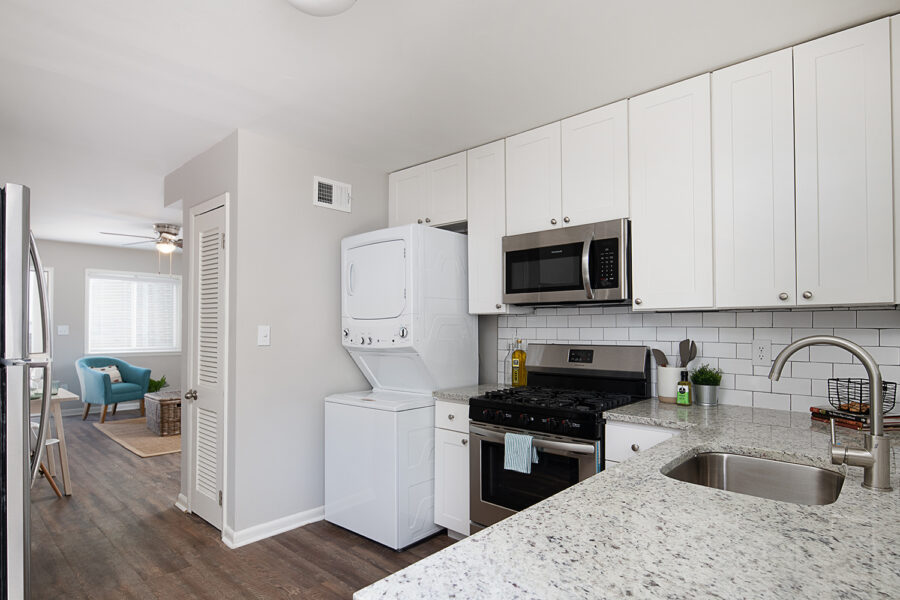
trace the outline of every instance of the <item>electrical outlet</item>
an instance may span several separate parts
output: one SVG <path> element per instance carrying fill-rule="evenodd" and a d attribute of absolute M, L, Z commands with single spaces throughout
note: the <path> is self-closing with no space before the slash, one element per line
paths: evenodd
<path fill-rule="evenodd" d="M 771 353 L 771 341 L 767 340 L 753 340 L 751 346 L 752 364 L 768 366 L 772 364 Z"/>

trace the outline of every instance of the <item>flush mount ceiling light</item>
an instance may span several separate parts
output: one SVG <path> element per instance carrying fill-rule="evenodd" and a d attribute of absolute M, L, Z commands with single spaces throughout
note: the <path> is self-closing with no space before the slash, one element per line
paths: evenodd
<path fill-rule="evenodd" d="M 159 253 L 166 254 L 170 254 L 174 252 L 177 247 L 176 243 L 171 240 L 162 240 L 156 242 L 156 248 Z"/>
<path fill-rule="evenodd" d="M 319 17 L 328 16 L 333 16 L 344 12 L 353 6 L 356 0 L 287 0 L 287 2 L 300 11 L 310 15 Z"/>

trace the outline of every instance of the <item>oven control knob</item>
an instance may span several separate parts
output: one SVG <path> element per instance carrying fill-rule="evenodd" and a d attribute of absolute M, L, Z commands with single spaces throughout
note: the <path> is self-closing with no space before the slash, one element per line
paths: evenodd
<path fill-rule="evenodd" d="M 483 409 L 481 414 L 483 419 L 487 421 L 488 420 L 489 420 L 492 413 L 492 411 L 488 409 Z"/>
<path fill-rule="evenodd" d="M 570 432 L 571 428 L 570 423 L 569 421 L 564 419 L 560 423 L 560 431 L 564 433 Z"/>
<path fill-rule="evenodd" d="M 527 414 L 520 414 L 518 419 L 520 424 L 523 425 L 530 425 L 534 422 L 535 418 Z"/>

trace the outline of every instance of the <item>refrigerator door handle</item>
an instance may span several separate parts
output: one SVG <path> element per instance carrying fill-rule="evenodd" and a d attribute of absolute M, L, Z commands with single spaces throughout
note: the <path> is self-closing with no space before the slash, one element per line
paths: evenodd
<path fill-rule="evenodd" d="M 43 351 L 47 359 L 43 361 L 30 361 L 30 368 L 41 368 L 43 372 L 43 386 L 40 419 L 37 437 L 37 444 L 31 461 L 31 480 L 32 486 L 38 474 L 43 455 L 47 436 L 50 398 L 52 391 L 51 371 L 52 351 L 52 338 L 51 334 L 49 302 L 42 264 L 37 248 L 33 234 L 29 234 L 30 238 L 30 253 L 35 269 L 41 316 Z"/>

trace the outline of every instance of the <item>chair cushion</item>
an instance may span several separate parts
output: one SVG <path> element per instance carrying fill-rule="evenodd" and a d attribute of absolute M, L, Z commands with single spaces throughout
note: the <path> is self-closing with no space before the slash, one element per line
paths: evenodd
<path fill-rule="evenodd" d="M 124 382 L 113 384 L 111 386 L 112 395 L 114 400 L 127 399 L 138 399 L 144 396 L 143 394 L 141 386 L 137 384 Z"/>
<path fill-rule="evenodd" d="M 93 367 L 89 367 L 92 369 L 99 372 L 108 374 L 110 376 L 110 380 L 112 384 L 121 383 L 124 381 L 120 372 L 116 365 L 106 365 L 108 366 Z"/>

